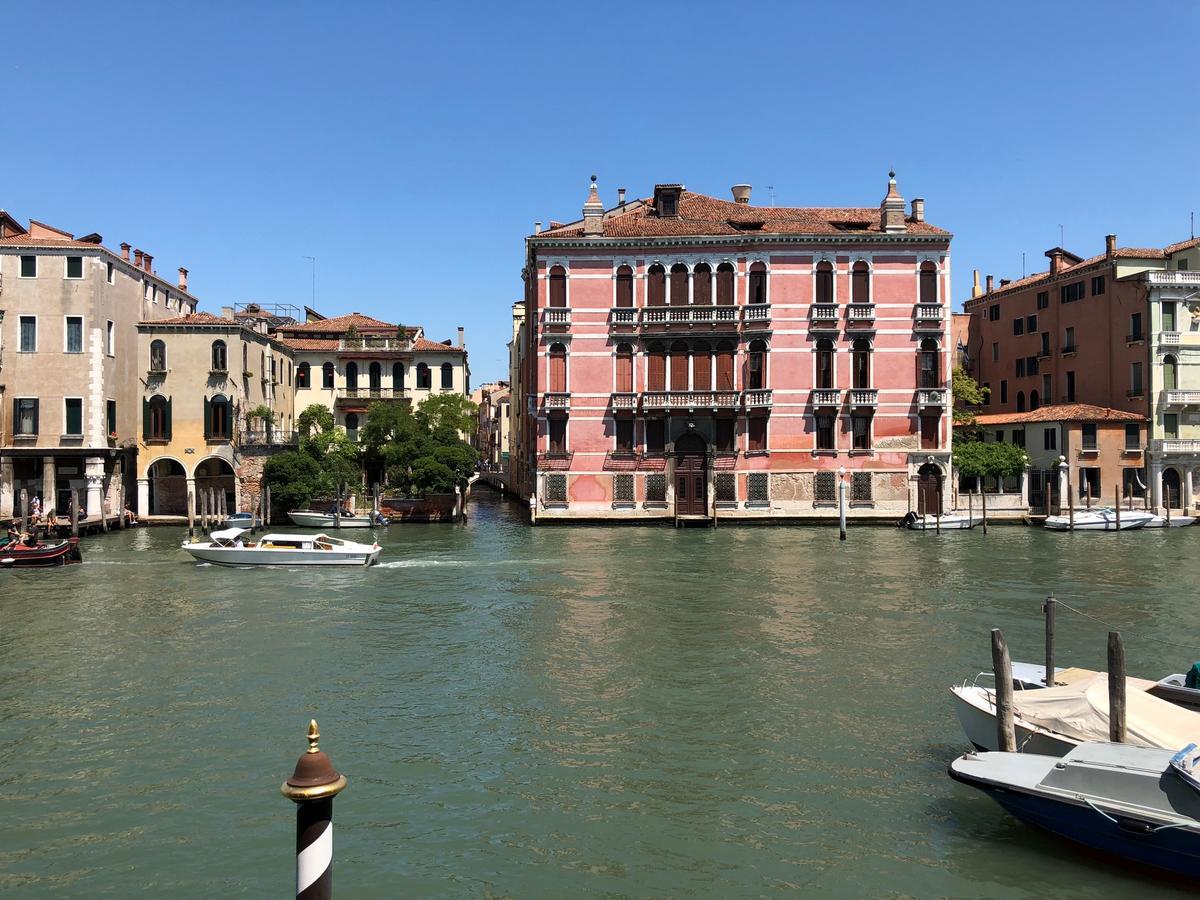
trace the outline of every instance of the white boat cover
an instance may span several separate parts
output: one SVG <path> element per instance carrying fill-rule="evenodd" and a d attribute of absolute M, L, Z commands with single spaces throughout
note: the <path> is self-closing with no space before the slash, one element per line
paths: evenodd
<path fill-rule="evenodd" d="M 1100 673 L 1088 679 L 1060 687 L 1014 692 L 1014 713 L 1026 722 L 1080 741 L 1109 741 L 1109 702 L 1107 673 Z M 1128 678 L 1126 696 L 1126 730 L 1128 743 L 1139 746 L 1169 749 L 1177 749 L 1193 742 L 1200 742 L 1200 715 L 1144 692 L 1156 683 L 1143 679 Z"/>
<path fill-rule="evenodd" d="M 243 534 L 247 533 L 248 529 L 236 528 L 214 531 L 210 533 L 210 539 L 223 541 L 227 540 L 231 541 Z"/>

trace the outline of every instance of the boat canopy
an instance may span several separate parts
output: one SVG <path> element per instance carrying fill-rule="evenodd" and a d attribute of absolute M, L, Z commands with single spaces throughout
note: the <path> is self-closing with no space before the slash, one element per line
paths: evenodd
<path fill-rule="evenodd" d="M 1099 673 L 1091 677 L 1060 687 L 1014 692 L 1014 710 L 1023 721 L 1083 742 L 1109 740 L 1109 703 L 1107 674 Z M 1156 683 L 1141 679 L 1127 678 L 1126 725 L 1128 743 L 1145 747 L 1180 748 L 1200 738 L 1200 713 L 1185 709 L 1146 693 Z"/>
<path fill-rule="evenodd" d="M 210 532 L 210 538 L 215 541 L 234 541 L 243 534 L 247 533 L 248 530 L 243 528 L 231 528 L 227 529 Z"/>

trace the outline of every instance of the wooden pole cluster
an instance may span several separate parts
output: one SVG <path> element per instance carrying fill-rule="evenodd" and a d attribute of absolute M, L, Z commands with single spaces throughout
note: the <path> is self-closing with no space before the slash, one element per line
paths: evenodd
<path fill-rule="evenodd" d="M 995 679 L 998 747 L 1001 752 L 1015 752 L 1017 748 L 1015 733 L 1013 703 L 1013 687 L 1011 661 L 1008 649 L 1000 629 L 994 627 L 991 632 L 991 642 L 993 669 Z"/>
<path fill-rule="evenodd" d="M 1107 649 L 1108 659 L 1110 742 L 1123 743 L 1126 739 L 1126 672 L 1125 655 L 1122 638 L 1119 632 L 1109 632 Z"/>
<path fill-rule="evenodd" d="M 1045 675 L 1044 682 L 1048 688 L 1054 686 L 1055 669 L 1054 652 L 1056 609 L 1057 602 L 1055 597 L 1051 595 L 1046 600 L 1043 606 L 1045 621 Z"/>

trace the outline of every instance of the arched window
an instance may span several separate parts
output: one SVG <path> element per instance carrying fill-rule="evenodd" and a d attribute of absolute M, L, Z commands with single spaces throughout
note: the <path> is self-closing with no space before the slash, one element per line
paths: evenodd
<path fill-rule="evenodd" d="M 834 346 L 831 339 L 822 339 L 817 342 L 815 352 L 816 360 L 815 387 L 819 389 L 832 389 L 834 385 Z"/>
<path fill-rule="evenodd" d="M 666 274 L 662 265 L 655 263 L 648 268 L 646 277 L 647 283 L 647 305 L 652 307 L 666 305 Z"/>
<path fill-rule="evenodd" d="M 230 440 L 232 424 L 231 403 L 224 395 L 218 394 L 209 399 L 205 399 L 205 438 L 212 440 Z"/>
<path fill-rule="evenodd" d="M 358 366 L 356 362 L 351 361 L 346 364 L 345 369 L 345 377 L 347 389 L 352 391 L 357 390 L 358 384 Z"/>
<path fill-rule="evenodd" d="M 561 265 L 555 265 L 550 269 L 549 278 L 549 306 L 553 308 L 562 308 L 567 306 L 566 271 Z"/>
<path fill-rule="evenodd" d="M 735 389 L 735 349 L 733 344 L 727 340 L 717 343 L 716 354 L 716 389 L 722 391 L 731 391 Z"/>
<path fill-rule="evenodd" d="M 852 387 L 858 389 L 867 389 L 871 387 L 871 374 L 870 363 L 872 347 L 868 339 L 860 338 L 855 340 L 852 346 Z"/>
<path fill-rule="evenodd" d="M 920 265 L 919 284 L 919 302 L 923 304 L 937 304 L 937 267 L 932 261 L 925 261 Z"/>
<path fill-rule="evenodd" d="M 707 263 L 698 263 L 693 270 L 693 305 L 712 305 L 712 269 Z"/>
<path fill-rule="evenodd" d="M 1030 394 L 1029 403 L 1030 412 L 1039 409 L 1040 403 L 1039 394 L 1037 390 L 1033 390 Z"/>
<path fill-rule="evenodd" d="M 766 342 L 760 339 L 751 342 L 748 349 L 747 358 L 747 389 L 751 390 L 762 389 L 766 387 L 766 356 L 768 348 Z"/>
<path fill-rule="evenodd" d="M 446 362 L 441 365 L 441 388 L 444 390 L 452 390 L 454 386 L 454 371 L 453 366 L 450 362 Z"/>
<path fill-rule="evenodd" d="M 827 261 L 822 261 L 816 266 L 815 285 L 815 302 L 829 304 L 834 302 L 834 285 L 833 266 Z"/>
<path fill-rule="evenodd" d="M 288 386 L 292 386 L 292 381 L 293 365 L 291 361 L 287 361 Z"/>
<path fill-rule="evenodd" d="M 1016 398 L 1016 412 L 1025 412 L 1026 410 L 1025 395 L 1023 391 L 1018 391 Z"/>
<path fill-rule="evenodd" d="M 307 389 L 310 385 L 310 364 L 307 362 L 302 362 L 296 368 L 295 386 L 299 389 Z"/>
<path fill-rule="evenodd" d="M 615 358 L 615 391 L 621 393 L 629 393 L 634 391 L 633 366 L 633 350 L 630 344 L 624 343 L 617 346 Z"/>
<path fill-rule="evenodd" d="M 567 352 L 564 344 L 556 342 L 549 347 L 549 368 L 548 391 L 560 393 L 567 391 Z"/>
<path fill-rule="evenodd" d="M 1166 355 L 1163 359 L 1163 385 L 1165 389 L 1172 390 L 1178 388 L 1178 361 L 1176 356 L 1172 355 Z"/>
<path fill-rule="evenodd" d="M 277 362 L 276 357 L 272 356 L 270 359 L 270 381 L 273 386 L 277 381 Z"/>
<path fill-rule="evenodd" d="M 404 390 L 404 367 L 403 363 L 395 362 L 392 368 L 392 387 L 394 392 L 398 393 Z"/>
<path fill-rule="evenodd" d="M 767 273 L 765 265 L 761 262 L 756 262 L 751 265 L 749 272 L 749 304 L 761 304 L 767 302 Z"/>
<path fill-rule="evenodd" d="M 675 391 L 685 391 L 689 390 L 688 347 L 684 341 L 674 341 L 670 347 L 669 370 L 670 390 Z"/>
<path fill-rule="evenodd" d="M 150 345 L 150 352 L 149 367 L 151 372 L 166 372 L 166 347 L 164 342 L 159 339 L 154 339 Z"/>
<path fill-rule="evenodd" d="M 851 302 L 865 304 L 870 302 L 870 275 L 868 263 L 860 260 L 852 266 L 851 293 Z"/>
<path fill-rule="evenodd" d="M 664 345 L 658 341 L 649 345 L 647 349 L 647 391 L 664 391 L 666 387 L 666 354 Z"/>
<path fill-rule="evenodd" d="M 622 308 L 628 308 L 633 307 L 633 269 L 627 265 L 622 265 L 617 268 L 616 283 L 615 306 Z"/>
<path fill-rule="evenodd" d="M 726 262 L 717 266 L 717 305 L 735 305 L 735 270 L 733 265 Z"/>
<path fill-rule="evenodd" d="M 673 306 L 686 306 L 688 302 L 688 270 L 685 265 L 678 263 L 671 267 L 669 304 Z"/>
<path fill-rule="evenodd" d="M 145 415 L 143 431 L 145 440 L 170 440 L 171 436 L 170 417 L 170 401 L 161 395 L 156 394 L 145 404 Z"/>
<path fill-rule="evenodd" d="M 417 389 L 431 389 L 432 382 L 431 379 L 431 373 L 429 367 L 426 363 L 422 362 L 417 365 Z"/>
<path fill-rule="evenodd" d="M 712 353 L 710 343 L 701 340 L 694 345 L 692 353 L 692 378 L 693 390 L 700 391 L 707 391 L 712 389 Z"/>
<path fill-rule="evenodd" d="M 359 416 L 355 413 L 347 413 L 345 417 L 345 426 L 348 439 L 353 442 L 358 442 Z"/>
<path fill-rule="evenodd" d="M 333 363 L 326 361 L 322 367 L 322 385 L 324 389 L 333 389 L 335 385 L 335 368 Z"/>
<path fill-rule="evenodd" d="M 382 369 L 381 364 L 377 361 L 372 361 L 368 370 L 369 387 L 373 395 L 377 394 L 382 388 Z"/>
<path fill-rule="evenodd" d="M 227 349 L 225 341 L 221 340 L 215 340 L 211 346 L 211 370 L 214 372 L 223 372 L 227 371 Z"/>
<path fill-rule="evenodd" d="M 918 387 L 924 389 L 941 387 L 940 366 L 939 359 L 940 355 L 938 345 L 934 339 L 926 338 L 921 342 L 918 354 Z"/>

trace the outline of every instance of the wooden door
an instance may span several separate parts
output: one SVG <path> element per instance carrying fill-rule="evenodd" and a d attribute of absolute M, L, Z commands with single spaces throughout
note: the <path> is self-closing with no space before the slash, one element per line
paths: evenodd
<path fill-rule="evenodd" d="M 691 515 L 702 516 L 707 514 L 707 499 L 706 494 L 707 480 L 705 455 L 689 454 L 678 457 L 675 469 L 676 515 L 684 516 Z"/>
<path fill-rule="evenodd" d="M 917 514 L 933 516 L 938 515 L 939 505 L 939 498 L 940 474 L 937 468 L 930 464 L 924 464 L 918 472 L 917 499 Z"/>

